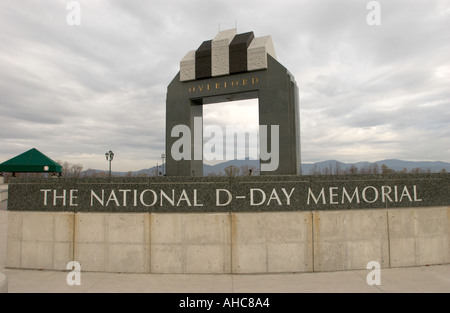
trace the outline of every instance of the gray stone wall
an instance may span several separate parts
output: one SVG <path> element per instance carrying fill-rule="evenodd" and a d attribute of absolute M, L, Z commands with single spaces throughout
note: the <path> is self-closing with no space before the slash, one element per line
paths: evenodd
<path fill-rule="evenodd" d="M 322 210 L 334 210 L 447 206 L 450 205 L 450 173 L 443 174 L 375 175 L 309 176 L 270 176 L 248 177 L 166 177 L 132 178 L 30 179 L 12 179 L 9 188 L 8 210 L 17 211 L 92 212 L 157 212 L 280 212 Z"/>

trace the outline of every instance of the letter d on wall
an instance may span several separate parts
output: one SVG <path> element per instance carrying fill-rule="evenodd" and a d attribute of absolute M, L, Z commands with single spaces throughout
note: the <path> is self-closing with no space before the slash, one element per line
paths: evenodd
<path fill-rule="evenodd" d="M 231 192 L 226 189 L 216 189 L 216 206 L 227 206 L 231 203 L 232 199 L 232 195 Z M 224 191 L 227 195 L 228 197 L 228 201 L 227 199 L 226 203 L 221 203 L 220 200 L 220 193 L 223 193 Z"/>

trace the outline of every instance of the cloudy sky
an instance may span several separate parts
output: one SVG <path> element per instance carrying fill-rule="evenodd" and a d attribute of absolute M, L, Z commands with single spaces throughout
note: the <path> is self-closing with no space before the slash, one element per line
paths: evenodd
<path fill-rule="evenodd" d="M 367 22 L 369 0 L 264 1 L 257 0 L 156 0 L 79 0 L 81 25 L 70 26 L 67 22 L 69 0 L 1 0 L 0 8 L 0 163 L 34 147 L 53 159 L 82 164 L 84 168 L 108 169 L 104 153 L 111 149 L 116 153 L 113 170 L 127 171 L 152 167 L 158 162 L 165 147 L 165 106 L 166 88 L 179 70 L 179 62 L 189 50 L 194 50 L 205 40 L 214 38 L 218 31 L 236 27 L 239 33 L 254 31 L 256 37 L 272 35 L 278 59 L 296 78 L 300 91 L 300 107 L 302 162 L 336 159 L 344 162 L 375 161 L 391 158 L 410 160 L 450 161 L 450 0 L 380 0 L 381 25 L 370 26 Z M 231 120 L 247 123 L 237 104 L 235 109 L 209 115 L 209 123 Z"/>

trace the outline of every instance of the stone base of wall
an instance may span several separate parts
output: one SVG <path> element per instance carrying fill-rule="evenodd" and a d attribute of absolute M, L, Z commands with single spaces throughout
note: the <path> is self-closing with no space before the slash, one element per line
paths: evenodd
<path fill-rule="evenodd" d="M 65 270 L 69 261 L 79 261 L 82 271 L 141 273 L 274 273 L 351 270 L 365 269 L 370 261 L 378 261 L 382 268 L 439 264 L 450 264 L 450 207 L 322 211 L 247 213 L 69 213 L 8 211 L 7 268 Z"/>
<path fill-rule="evenodd" d="M 8 282 L 7 278 L 4 274 L 0 273 L 0 294 L 3 293 L 8 293 Z"/>

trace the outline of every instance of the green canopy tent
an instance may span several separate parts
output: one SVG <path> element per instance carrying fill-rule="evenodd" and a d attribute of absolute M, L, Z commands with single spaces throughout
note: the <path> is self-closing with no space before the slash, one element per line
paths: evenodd
<path fill-rule="evenodd" d="M 62 166 L 57 163 L 46 156 L 36 149 L 34 148 L 17 156 L 1 164 L 0 165 L 0 173 L 4 172 L 19 173 L 62 173 Z"/>

